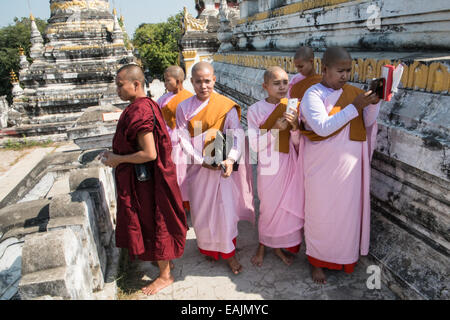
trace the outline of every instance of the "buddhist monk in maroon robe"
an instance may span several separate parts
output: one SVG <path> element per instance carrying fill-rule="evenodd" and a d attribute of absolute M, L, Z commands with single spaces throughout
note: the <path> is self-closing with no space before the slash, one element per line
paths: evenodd
<path fill-rule="evenodd" d="M 117 205 L 116 246 L 122 248 L 127 248 L 131 257 L 136 257 L 144 261 L 157 261 L 160 271 L 159 277 L 148 286 L 142 289 L 145 294 L 154 294 L 173 283 L 174 279 L 170 272 L 172 259 L 179 258 L 184 252 L 186 233 L 188 228 L 180 190 L 177 181 L 175 165 L 171 159 L 172 146 L 161 111 L 157 104 L 145 95 L 145 79 L 141 68 L 135 65 L 128 65 L 118 71 L 116 81 L 118 95 L 122 100 L 132 102 L 122 113 L 118 123 L 113 141 L 113 152 L 104 152 L 101 157 L 104 164 L 114 168 L 117 191 Z M 151 176 L 150 180 L 142 182 L 137 180 L 134 165 L 144 163 Z"/>

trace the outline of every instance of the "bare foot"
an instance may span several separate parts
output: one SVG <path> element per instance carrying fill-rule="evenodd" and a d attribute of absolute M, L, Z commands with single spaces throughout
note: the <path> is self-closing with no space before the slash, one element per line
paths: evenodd
<path fill-rule="evenodd" d="M 261 267 L 263 262 L 264 257 L 264 253 L 265 249 L 264 245 L 262 245 L 260 244 L 255 255 L 253 256 L 251 260 L 252 264 L 256 266 Z"/>
<path fill-rule="evenodd" d="M 286 256 L 280 248 L 276 248 L 275 247 L 274 252 L 285 264 L 289 266 L 291 265 L 293 261 L 293 257 L 291 256 Z"/>
<path fill-rule="evenodd" d="M 242 266 L 241 265 L 238 261 L 235 256 L 232 257 L 226 260 L 232 271 L 235 275 L 239 274 L 242 270 Z"/>
<path fill-rule="evenodd" d="M 174 278 L 171 274 L 168 278 L 162 278 L 161 276 L 159 277 L 148 286 L 143 288 L 142 287 L 142 292 L 147 295 L 153 295 L 155 294 L 166 287 L 170 285 L 174 282 Z"/>
<path fill-rule="evenodd" d="M 174 267 L 175 267 L 173 262 L 171 261 L 169 262 L 170 268 L 170 269 L 174 269 Z M 158 263 L 156 261 L 152 261 L 151 264 L 157 267 L 158 267 Z"/>
<path fill-rule="evenodd" d="M 322 268 L 320 268 L 312 266 L 312 275 L 313 281 L 319 284 L 326 284 L 326 277 Z"/>

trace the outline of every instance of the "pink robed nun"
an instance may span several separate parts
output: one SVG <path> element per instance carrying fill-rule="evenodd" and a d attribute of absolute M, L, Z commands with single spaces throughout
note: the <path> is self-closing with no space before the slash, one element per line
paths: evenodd
<path fill-rule="evenodd" d="M 234 241 L 238 234 L 237 224 L 239 220 L 254 221 L 254 213 L 251 180 L 251 174 L 248 170 L 248 166 L 241 162 L 238 172 L 233 172 L 229 178 L 223 178 L 221 170 L 212 170 L 202 167 L 204 142 L 207 131 L 195 137 L 191 137 L 188 130 L 188 122 L 208 105 L 209 99 L 203 102 L 194 96 L 179 104 L 176 115 L 177 127 L 181 147 L 189 157 L 192 164 L 187 165 L 186 180 L 190 187 L 188 192 L 191 208 L 191 217 L 199 249 L 206 251 L 217 252 L 225 254 L 233 253 L 235 249 Z M 234 145 L 227 157 L 237 161 L 243 155 L 245 140 L 236 109 L 234 108 L 227 113 L 224 125 L 224 132 L 228 129 L 236 129 L 241 130 L 242 134 L 235 134 Z"/>
<path fill-rule="evenodd" d="M 258 152 L 257 178 L 257 190 L 260 201 L 258 228 L 260 243 L 271 248 L 290 248 L 298 246 L 301 242 L 301 232 L 304 214 L 303 210 L 304 200 L 301 188 L 303 178 L 298 156 L 298 149 L 300 142 L 300 136 L 299 131 L 291 131 L 289 146 L 289 153 L 275 151 L 276 138 L 268 131 L 260 131 L 260 128 L 266 121 L 278 105 L 262 100 L 249 107 L 247 116 L 251 149 Z"/>
<path fill-rule="evenodd" d="M 336 135 L 322 141 L 313 142 L 303 136 L 304 148 L 300 155 L 304 171 L 305 213 L 305 230 L 306 253 L 309 258 L 333 265 L 343 265 L 346 272 L 352 272 L 353 266 L 346 270 L 345 265 L 354 265 L 358 260 L 360 255 L 368 255 L 370 236 L 370 162 L 375 145 L 377 130 L 376 119 L 378 115 L 380 103 L 366 107 L 363 112 L 363 116 L 367 134 L 366 141 L 350 141 L 349 136 L 350 126 L 348 122 L 359 115 L 354 105 L 349 105 L 340 112 L 332 116 L 327 115 L 339 99 L 343 89 L 334 90 L 317 83 L 307 90 L 301 103 L 301 118 L 307 129 L 313 131 L 320 136 L 326 137 L 345 125 L 344 129 Z"/>
<path fill-rule="evenodd" d="M 175 130 L 166 125 L 168 132 L 171 139 L 172 147 L 172 152 L 171 157 L 176 166 L 177 180 L 179 186 L 181 191 L 183 201 L 185 202 L 189 201 L 187 189 L 189 185 L 185 181 L 187 165 L 187 158 L 181 147 L 179 143 L 179 138 Z M 161 109 L 167 106 L 167 105 L 176 95 L 171 92 L 168 92 L 159 98 L 157 102 Z"/>

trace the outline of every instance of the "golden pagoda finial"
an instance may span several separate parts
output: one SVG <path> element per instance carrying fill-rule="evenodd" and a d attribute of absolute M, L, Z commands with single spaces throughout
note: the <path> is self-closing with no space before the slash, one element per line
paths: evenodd
<path fill-rule="evenodd" d="M 25 55 L 24 50 L 20 45 L 19 50 L 19 55 L 21 56 Z"/>
<path fill-rule="evenodd" d="M 116 16 L 117 16 L 117 11 L 115 7 L 113 10 L 113 15 Z"/>
<path fill-rule="evenodd" d="M 35 19 L 32 13 L 30 13 L 30 19 L 31 21 L 35 21 Z"/>
<path fill-rule="evenodd" d="M 19 82 L 19 81 L 14 71 L 15 70 L 11 70 L 10 75 L 11 80 L 11 84 L 14 84 Z"/>
<path fill-rule="evenodd" d="M 123 15 L 121 15 L 119 20 L 122 24 L 124 22 L 124 18 Z"/>

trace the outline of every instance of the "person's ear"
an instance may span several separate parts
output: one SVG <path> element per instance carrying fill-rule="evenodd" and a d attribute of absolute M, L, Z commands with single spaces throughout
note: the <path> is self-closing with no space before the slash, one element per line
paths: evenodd
<path fill-rule="evenodd" d="M 263 89 L 266 90 L 267 90 L 267 85 L 264 81 L 262 84 Z"/>

